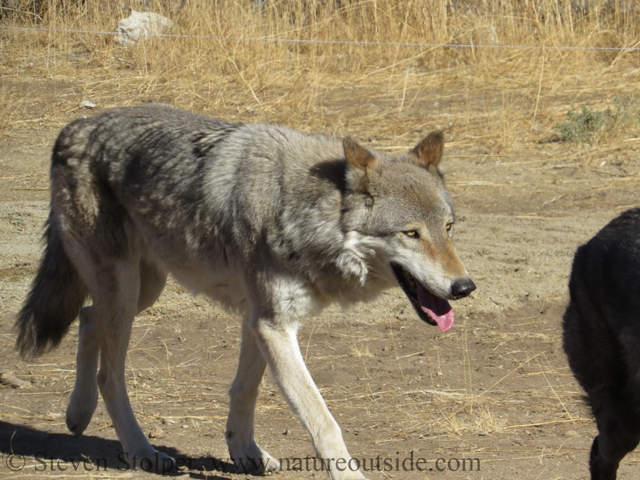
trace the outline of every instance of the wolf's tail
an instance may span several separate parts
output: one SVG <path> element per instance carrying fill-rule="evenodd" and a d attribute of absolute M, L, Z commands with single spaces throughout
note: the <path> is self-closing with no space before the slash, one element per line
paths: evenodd
<path fill-rule="evenodd" d="M 88 289 L 64 250 L 56 220 L 51 213 L 44 236 L 46 247 L 38 271 L 26 300 L 17 317 L 14 327 L 18 330 L 17 347 L 22 358 L 29 358 L 39 356 L 47 349 L 52 349 L 59 344 L 81 308 L 88 293 Z"/>

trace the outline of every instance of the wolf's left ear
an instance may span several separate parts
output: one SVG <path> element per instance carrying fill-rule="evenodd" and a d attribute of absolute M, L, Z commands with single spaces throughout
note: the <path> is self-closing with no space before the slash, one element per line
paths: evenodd
<path fill-rule="evenodd" d="M 444 146 L 444 135 L 442 131 L 434 131 L 430 133 L 411 150 L 410 153 L 414 160 L 419 165 L 429 169 L 433 169 L 439 172 L 439 165 L 442 159 Z"/>
<path fill-rule="evenodd" d="M 355 140 L 350 137 L 345 137 L 343 141 L 343 146 L 345 157 L 349 165 L 355 170 L 361 173 L 366 173 L 366 168 L 374 168 L 378 165 L 379 161 L 372 153 L 358 144 Z"/>

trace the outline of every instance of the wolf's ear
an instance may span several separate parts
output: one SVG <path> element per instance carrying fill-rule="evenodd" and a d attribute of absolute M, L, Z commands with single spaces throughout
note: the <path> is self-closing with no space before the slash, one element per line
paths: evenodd
<path fill-rule="evenodd" d="M 343 146 L 345 157 L 349 165 L 354 169 L 364 174 L 367 168 L 375 168 L 379 162 L 377 158 L 370 152 L 358 144 L 355 140 L 350 137 L 345 137 L 343 141 Z"/>
<path fill-rule="evenodd" d="M 439 165 L 442 159 L 444 146 L 444 135 L 442 131 L 434 131 L 430 133 L 410 151 L 414 160 L 419 165 L 429 169 L 439 170 Z"/>

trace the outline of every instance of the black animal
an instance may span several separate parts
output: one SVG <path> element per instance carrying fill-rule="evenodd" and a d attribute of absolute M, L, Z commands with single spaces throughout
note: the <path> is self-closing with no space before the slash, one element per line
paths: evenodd
<path fill-rule="evenodd" d="M 619 463 L 625 455 L 636 448 L 640 440 L 640 207 L 625 212 L 612 221 L 587 243 L 579 248 L 575 255 L 569 284 L 570 302 L 563 319 L 563 342 L 572 372 L 586 392 L 596 421 L 599 434 L 594 439 L 590 455 L 591 480 L 615 480 Z"/>

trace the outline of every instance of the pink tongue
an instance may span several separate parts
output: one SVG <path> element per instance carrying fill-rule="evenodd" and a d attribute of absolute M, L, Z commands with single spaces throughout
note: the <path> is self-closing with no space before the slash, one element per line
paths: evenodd
<path fill-rule="evenodd" d="M 441 298 L 434 295 L 423 287 L 422 285 L 418 284 L 417 287 L 418 301 L 422 310 L 426 313 L 435 321 L 442 332 L 445 332 L 451 328 L 454 322 L 454 314 L 450 305 L 447 300 Z"/>

